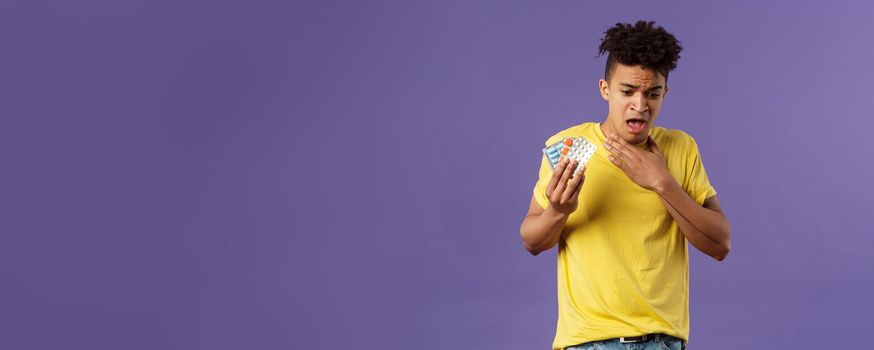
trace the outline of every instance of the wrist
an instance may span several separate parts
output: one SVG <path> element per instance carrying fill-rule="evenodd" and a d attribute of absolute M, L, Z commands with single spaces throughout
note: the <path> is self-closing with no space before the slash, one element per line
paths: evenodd
<path fill-rule="evenodd" d="M 556 221 L 567 219 L 569 215 L 568 213 L 563 213 L 556 210 L 551 206 L 548 206 L 541 215 L 543 215 L 546 217 Z"/>
<path fill-rule="evenodd" d="M 662 195 L 668 192 L 674 187 L 678 185 L 676 181 L 674 180 L 672 176 L 669 175 L 664 177 L 660 181 L 656 182 L 656 184 L 653 188 L 653 190 L 660 195 Z"/>

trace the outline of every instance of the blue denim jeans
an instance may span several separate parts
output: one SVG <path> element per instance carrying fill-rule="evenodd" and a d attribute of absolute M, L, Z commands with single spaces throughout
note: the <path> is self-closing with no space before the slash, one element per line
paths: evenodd
<path fill-rule="evenodd" d="M 672 336 L 664 335 L 659 335 L 656 339 L 652 339 L 644 342 L 628 343 L 620 343 L 619 339 L 613 339 L 589 342 L 565 348 L 565 350 L 685 350 L 685 343 L 680 339 Z"/>

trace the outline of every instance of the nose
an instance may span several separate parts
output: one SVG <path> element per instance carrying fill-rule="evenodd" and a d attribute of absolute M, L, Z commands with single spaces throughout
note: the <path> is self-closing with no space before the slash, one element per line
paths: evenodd
<path fill-rule="evenodd" d="M 648 111 L 648 105 L 647 105 L 645 96 L 641 93 L 639 93 L 634 95 L 631 106 L 633 110 L 639 113 L 642 113 Z"/>

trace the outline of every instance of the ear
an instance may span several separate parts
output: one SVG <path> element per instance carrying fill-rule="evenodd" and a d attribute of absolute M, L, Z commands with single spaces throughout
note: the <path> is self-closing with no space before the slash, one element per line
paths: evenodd
<path fill-rule="evenodd" d="M 600 93 L 603 99 L 609 101 L 609 87 L 607 81 L 603 79 L 600 79 L 598 83 Z"/>
<path fill-rule="evenodd" d="M 667 85 L 665 85 L 664 91 L 662 95 L 662 98 L 664 98 L 667 94 L 669 90 L 669 86 Z"/>

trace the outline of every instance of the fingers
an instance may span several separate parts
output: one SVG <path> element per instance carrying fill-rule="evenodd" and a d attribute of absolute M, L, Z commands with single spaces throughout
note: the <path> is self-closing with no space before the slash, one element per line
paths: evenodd
<path fill-rule="evenodd" d="M 605 148 L 609 151 L 608 159 L 621 168 L 623 165 L 631 161 L 632 157 L 628 153 L 628 151 L 619 149 L 615 146 L 617 144 L 614 142 L 609 142 L 609 141 L 605 143 Z"/>
<path fill-rule="evenodd" d="M 574 170 L 576 166 L 576 160 L 569 159 L 559 179 L 555 189 L 552 194 L 555 196 L 550 197 L 556 200 L 561 198 L 567 186 L 568 180 Z"/>
<path fill-rule="evenodd" d="M 630 160 L 636 159 L 636 155 L 633 152 L 630 147 L 626 147 L 626 144 L 622 143 L 624 141 L 614 135 L 610 135 L 612 136 L 606 140 L 605 144 L 605 148 L 612 154 L 617 158 L 625 162 L 632 161 Z"/>
<path fill-rule="evenodd" d="M 621 169 L 623 170 L 627 170 L 627 164 L 622 161 L 614 156 L 615 155 L 610 154 L 609 156 L 608 154 L 608 159 L 615 165 Z"/>
<path fill-rule="evenodd" d="M 553 174 L 547 187 L 546 194 L 548 198 L 556 187 L 559 182 L 558 180 L 565 169 L 567 161 L 567 158 L 562 158 L 554 169 Z"/>
<path fill-rule="evenodd" d="M 580 191 L 585 179 L 585 164 L 574 176 L 570 182 L 562 197 L 562 202 L 568 202 L 577 197 Z"/>
<path fill-rule="evenodd" d="M 614 133 L 610 133 L 612 134 L 608 137 L 617 143 L 623 145 L 630 146 L 632 145 L 625 140 L 621 138 L 616 134 Z"/>

